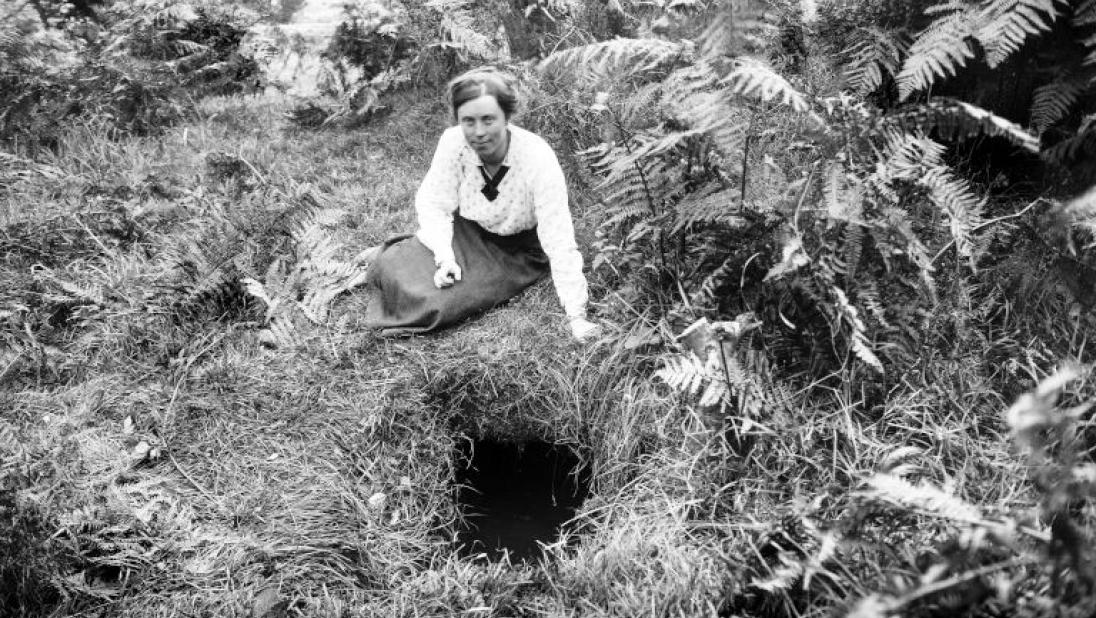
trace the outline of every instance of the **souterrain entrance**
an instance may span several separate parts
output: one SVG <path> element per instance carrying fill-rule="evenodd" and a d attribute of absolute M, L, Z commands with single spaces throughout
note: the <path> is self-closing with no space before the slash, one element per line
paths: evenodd
<path fill-rule="evenodd" d="M 465 556 L 486 553 L 490 559 L 499 559 L 507 552 L 512 560 L 535 560 L 540 554 L 538 543 L 556 542 L 562 525 L 571 518 L 589 493 L 589 471 L 580 468 L 580 460 L 570 447 L 543 441 L 508 442 L 487 439 L 462 441 L 458 446 L 456 479 L 460 486 L 459 501 L 465 517 L 457 535 L 460 553 Z"/>

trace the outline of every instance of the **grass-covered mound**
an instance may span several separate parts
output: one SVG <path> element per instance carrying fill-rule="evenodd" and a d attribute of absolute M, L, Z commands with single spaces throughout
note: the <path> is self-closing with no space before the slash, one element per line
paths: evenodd
<path fill-rule="evenodd" d="M 5 469 L 5 503 L 20 540 L 4 575 L 18 581 L 23 613 L 63 612 L 120 615 L 240 614 L 280 605 L 312 614 L 419 612 L 542 604 L 555 596 L 547 567 L 498 567 L 455 557 L 457 441 L 471 436 L 518 442 L 536 438 L 570 446 L 596 475 L 595 496 L 619 490 L 636 474 L 624 462 L 657 448 L 666 411 L 632 371 L 641 360 L 610 345 L 585 349 L 569 341 L 550 283 L 540 285 L 510 305 L 443 335 L 409 340 L 382 340 L 360 328 L 361 298 L 353 292 L 340 298 L 324 326 L 299 321 L 297 344 L 272 347 L 262 340 L 263 306 L 240 289 L 246 276 L 262 280 L 271 262 L 295 258 L 294 227 L 319 211 L 344 211 L 326 230 L 345 258 L 413 224 L 409 201 L 444 120 L 432 96 L 367 132 L 312 134 L 283 129 L 281 98 L 235 98 L 206 100 L 200 121 L 170 130 L 166 136 L 109 141 L 90 130 L 74 130 L 51 165 L 67 178 L 29 176 L 6 189 L 4 211 L 5 320 L 33 325 L 34 331 L 5 330 L 3 436 L 17 454 Z M 613 501 L 593 499 L 601 513 Z"/>

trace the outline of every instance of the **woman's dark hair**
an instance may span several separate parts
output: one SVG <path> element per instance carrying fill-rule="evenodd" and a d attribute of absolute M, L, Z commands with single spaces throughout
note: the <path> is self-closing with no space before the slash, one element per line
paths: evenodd
<path fill-rule="evenodd" d="M 493 68 L 485 67 L 471 70 L 453 79 L 449 85 L 449 96 L 452 112 L 455 119 L 459 107 L 468 102 L 481 96 L 489 95 L 494 97 L 508 121 L 517 110 L 518 100 L 509 76 Z"/>

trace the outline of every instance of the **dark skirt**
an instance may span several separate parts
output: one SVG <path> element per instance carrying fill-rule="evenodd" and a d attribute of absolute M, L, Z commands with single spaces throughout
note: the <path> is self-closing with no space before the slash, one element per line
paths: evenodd
<path fill-rule="evenodd" d="M 534 229 L 507 236 L 491 233 L 476 223 L 456 215 L 454 219 L 453 250 L 463 278 L 447 288 L 438 289 L 432 280 L 436 269 L 432 252 L 413 235 L 404 235 L 387 241 L 370 267 L 367 283 L 370 296 L 366 311 L 366 326 L 380 330 L 382 335 L 405 335 L 425 333 L 446 327 L 507 301 L 549 273 L 549 263 Z"/>

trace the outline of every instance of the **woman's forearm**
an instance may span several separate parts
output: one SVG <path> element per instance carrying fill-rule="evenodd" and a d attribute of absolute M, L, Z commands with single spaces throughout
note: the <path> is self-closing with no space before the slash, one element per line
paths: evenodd
<path fill-rule="evenodd" d="M 433 253 L 435 265 L 447 260 L 455 260 L 452 244 L 453 238 L 453 220 L 451 215 L 447 217 L 440 217 L 425 220 L 420 216 L 420 226 L 416 234 L 418 240 Z"/>

